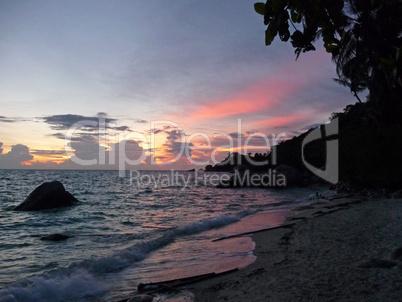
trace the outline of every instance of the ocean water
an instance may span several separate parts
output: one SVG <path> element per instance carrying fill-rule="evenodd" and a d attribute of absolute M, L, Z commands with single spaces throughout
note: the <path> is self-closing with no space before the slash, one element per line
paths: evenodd
<path fill-rule="evenodd" d="M 262 229 L 281 224 L 293 207 L 309 203 L 309 197 L 316 192 L 311 189 L 285 189 L 277 190 L 241 188 L 235 189 L 220 189 L 215 187 L 213 182 L 202 181 L 211 174 L 196 172 L 155 171 L 129 172 L 122 178 L 117 171 L 0 170 L 0 301 L 117 301 L 127 297 L 134 292 L 140 282 L 155 282 L 213 272 L 220 272 L 234 268 L 247 266 L 255 260 L 253 253 L 254 243 L 250 237 L 246 236 L 217 241 L 212 240 L 225 236 Z M 44 182 L 58 180 L 80 201 L 79 205 L 67 208 L 34 212 L 18 212 L 11 210 L 21 202 L 38 186 Z M 73 238 L 58 242 L 44 241 L 40 237 L 56 233 L 69 235 Z"/>

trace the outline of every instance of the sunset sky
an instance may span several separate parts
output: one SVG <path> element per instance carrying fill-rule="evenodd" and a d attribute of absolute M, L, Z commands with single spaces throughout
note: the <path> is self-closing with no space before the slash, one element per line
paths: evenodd
<path fill-rule="evenodd" d="M 120 161 L 139 163 L 139 169 L 189 169 L 194 167 L 188 157 L 200 167 L 212 162 L 211 153 L 217 161 L 223 159 L 230 150 L 240 150 L 247 141 L 247 152 L 265 152 L 269 149 L 262 136 L 281 135 L 281 139 L 291 138 L 316 124 L 327 122 L 331 112 L 340 111 L 348 104 L 354 103 L 354 99 L 347 89 L 336 84 L 332 79 L 336 77 L 335 68 L 329 55 L 317 44 L 317 51 L 301 55 L 297 62 L 291 45 L 277 41 L 267 48 L 264 44 L 264 19 L 253 11 L 253 1 L 213 0 L 82 1 L 24 1 L 2 0 L 0 7 L 0 168 L 83 168 L 87 169 L 108 168 L 120 168 Z"/>

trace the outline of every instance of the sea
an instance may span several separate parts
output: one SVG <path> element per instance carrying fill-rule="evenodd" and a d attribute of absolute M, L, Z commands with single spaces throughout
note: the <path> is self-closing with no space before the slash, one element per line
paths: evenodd
<path fill-rule="evenodd" d="M 292 210 L 297 206 L 310 204 L 317 192 L 324 193 L 326 187 L 273 189 L 245 188 L 216 188 L 216 182 L 223 174 L 213 172 L 191 171 L 130 171 L 32 170 L 0 170 L 0 302 L 31 301 L 120 301 L 134 294 L 139 283 L 158 282 L 214 272 L 218 273 L 247 266 L 257 258 L 252 254 L 255 245 L 250 236 L 245 235 L 217 241 L 215 239 L 277 226 L 284 222 L 285 217 L 292 215 Z M 26 212 L 12 210 L 43 182 L 59 180 L 81 203 L 75 206 L 50 210 Z M 62 241 L 47 241 L 40 238 L 52 234 L 63 234 L 71 237 Z M 169 301 L 169 296 L 160 297 L 157 301 Z"/>

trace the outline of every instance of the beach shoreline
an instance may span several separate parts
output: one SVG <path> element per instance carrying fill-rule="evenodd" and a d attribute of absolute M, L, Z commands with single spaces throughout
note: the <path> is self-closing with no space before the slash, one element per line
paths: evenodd
<path fill-rule="evenodd" d="M 202 281 L 186 286 L 185 289 L 193 293 L 196 301 L 372 301 L 397 301 L 402 295 L 402 256 L 398 254 L 398 249 L 402 248 L 402 199 L 365 199 L 361 197 L 348 197 L 331 201 L 318 199 L 311 207 L 301 208 L 288 220 L 296 223 L 290 226 L 254 233 L 252 238 L 256 244 L 254 253 L 257 258 L 255 262 L 244 268 L 230 274 Z"/>

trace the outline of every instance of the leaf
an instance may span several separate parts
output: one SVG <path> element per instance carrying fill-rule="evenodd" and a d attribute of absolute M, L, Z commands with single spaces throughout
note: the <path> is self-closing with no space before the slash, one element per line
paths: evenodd
<path fill-rule="evenodd" d="M 299 48 L 297 48 L 295 49 L 296 59 L 295 58 L 296 62 L 299 57 L 301 52 L 301 49 Z"/>
<path fill-rule="evenodd" d="M 314 44 L 311 43 L 309 43 L 304 47 L 303 52 L 314 51 L 317 49 L 312 45 Z"/>
<path fill-rule="evenodd" d="M 334 44 L 325 44 L 324 46 L 326 50 L 328 53 L 332 53 L 339 48 L 339 46 Z"/>
<path fill-rule="evenodd" d="M 271 44 L 274 39 L 275 36 L 271 35 L 271 30 L 270 32 L 269 27 L 265 32 L 265 45 L 268 46 Z"/>
<path fill-rule="evenodd" d="M 340 41 L 332 36 L 328 36 L 328 35 L 323 37 L 324 45 L 324 47 L 328 53 L 332 53 L 334 55 L 339 49 L 340 45 Z"/>
<path fill-rule="evenodd" d="M 266 7 L 265 3 L 255 3 L 254 6 L 255 11 L 259 14 L 261 15 L 265 15 L 266 13 Z"/>
<path fill-rule="evenodd" d="M 290 36 L 289 25 L 287 21 L 283 20 L 282 21 L 280 25 L 278 30 L 279 36 L 281 40 L 281 41 L 286 42 L 289 40 Z"/>
<path fill-rule="evenodd" d="M 299 16 L 297 12 L 293 10 L 291 12 L 291 18 L 292 22 L 297 23 L 301 22 L 299 20 Z"/>
<path fill-rule="evenodd" d="M 288 3 L 288 1 L 286 0 L 272 0 L 272 4 L 271 6 L 274 13 L 279 13 L 283 10 L 284 10 Z"/>
<path fill-rule="evenodd" d="M 304 45 L 304 39 L 305 41 L 304 35 L 301 31 L 297 30 L 291 35 L 291 42 L 294 48 L 295 47 L 299 47 Z"/>

